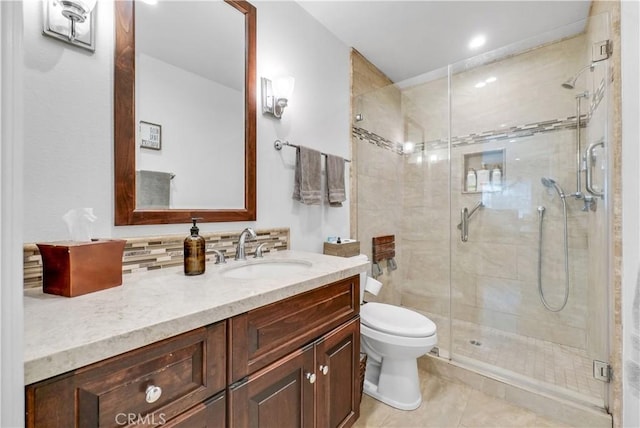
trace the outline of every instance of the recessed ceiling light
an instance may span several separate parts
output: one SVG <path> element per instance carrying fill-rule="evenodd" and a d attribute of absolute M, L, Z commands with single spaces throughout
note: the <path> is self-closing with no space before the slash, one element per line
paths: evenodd
<path fill-rule="evenodd" d="M 158 2 L 158 0 L 141 0 L 145 3 L 151 5 L 156 5 Z"/>
<path fill-rule="evenodd" d="M 478 82 L 475 86 L 477 88 L 481 88 L 487 85 L 486 84 L 484 81 L 480 81 L 482 82 Z"/>
<path fill-rule="evenodd" d="M 477 35 L 470 40 L 469 45 L 468 44 L 469 49 L 474 49 L 478 48 L 482 46 L 486 43 L 486 37 L 483 35 Z"/>
<path fill-rule="evenodd" d="M 487 83 L 492 83 L 498 80 L 497 79 L 497 78 L 493 76 L 488 78 L 484 81 Z"/>

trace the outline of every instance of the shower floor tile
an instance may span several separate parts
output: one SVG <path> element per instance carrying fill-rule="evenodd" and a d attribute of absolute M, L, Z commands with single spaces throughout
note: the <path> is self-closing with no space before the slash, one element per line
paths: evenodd
<path fill-rule="evenodd" d="M 592 357 L 584 350 L 507 332 L 465 321 L 453 320 L 453 355 L 470 359 L 541 382 L 570 391 L 572 395 L 590 402 L 602 404 L 604 391 L 603 383 L 593 378 L 592 369 Z M 424 314 L 436 323 L 440 340 L 440 350 L 448 353 L 447 345 L 449 338 L 448 319 L 429 313 Z"/>
<path fill-rule="evenodd" d="M 360 406 L 360 417 L 353 428 L 389 428 L 393 427 L 412 428 L 432 427 L 449 428 L 502 427 L 507 428 L 564 428 L 568 426 L 543 417 L 532 412 L 497 398 L 492 397 L 464 385 L 448 381 L 421 370 L 419 374 L 421 379 L 421 388 L 423 396 L 423 401 L 420 407 L 413 411 L 404 411 L 395 409 L 365 395 Z"/>

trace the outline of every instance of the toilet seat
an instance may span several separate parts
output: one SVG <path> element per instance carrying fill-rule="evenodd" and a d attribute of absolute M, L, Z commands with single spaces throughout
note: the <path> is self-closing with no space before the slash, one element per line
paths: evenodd
<path fill-rule="evenodd" d="M 382 303 L 370 302 L 361 306 L 360 311 L 361 323 L 372 329 L 399 336 L 416 338 L 421 337 L 429 337 L 436 334 L 436 325 L 428 318 L 414 311 L 401 307 Z"/>

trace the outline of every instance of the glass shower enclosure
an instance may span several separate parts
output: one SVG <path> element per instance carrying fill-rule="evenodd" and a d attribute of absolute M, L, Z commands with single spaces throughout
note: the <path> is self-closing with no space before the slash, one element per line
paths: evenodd
<path fill-rule="evenodd" d="M 353 145 L 357 168 L 357 232 L 364 249 L 374 236 L 396 234 L 398 271 L 385 270 L 379 278 L 386 285 L 377 300 L 409 307 L 428 316 L 438 325 L 438 357 L 505 381 L 593 407 L 607 409 L 607 384 L 593 374 L 605 374 L 609 352 L 610 208 L 608 189 L 611 168 L 608 154 L 609 60 L 594 54 L 609 37 L 608 15 L 598 15 L 578 25 L 580 33 L 552 41 L 545 35 L 354 97 Z"/>

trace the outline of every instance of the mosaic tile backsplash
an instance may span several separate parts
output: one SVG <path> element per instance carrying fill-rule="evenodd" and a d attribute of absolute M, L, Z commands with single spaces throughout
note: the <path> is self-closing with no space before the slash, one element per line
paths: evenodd
<path fill-rule="evenodd" d="M 163 236 L 132 238 L 125 238 L 127 242 L 124 249 L 122 269 L 124 274 L 183 265 L 183 247 L 184 235 L 167 235 Z M 263 249 L 264 253 L 289 249 L 289 228 L 270 229 L 256 230 L 257 239 L 246 242 L 246 256 L 253 255 L 258 245 L 265 243 Z M 42 286 L 42 274 L 43 270 L 42 261 L 38 248 L 35 244 L 24 244 L 24 288 L 36 288 Z M 234 256 L 240 231 L 226 232 L 200 233 L 206 242 L 207 254 L 207 260 L 212 262 L 215 258 L 213 249 L 221 251 L 228 257 Z"/>

